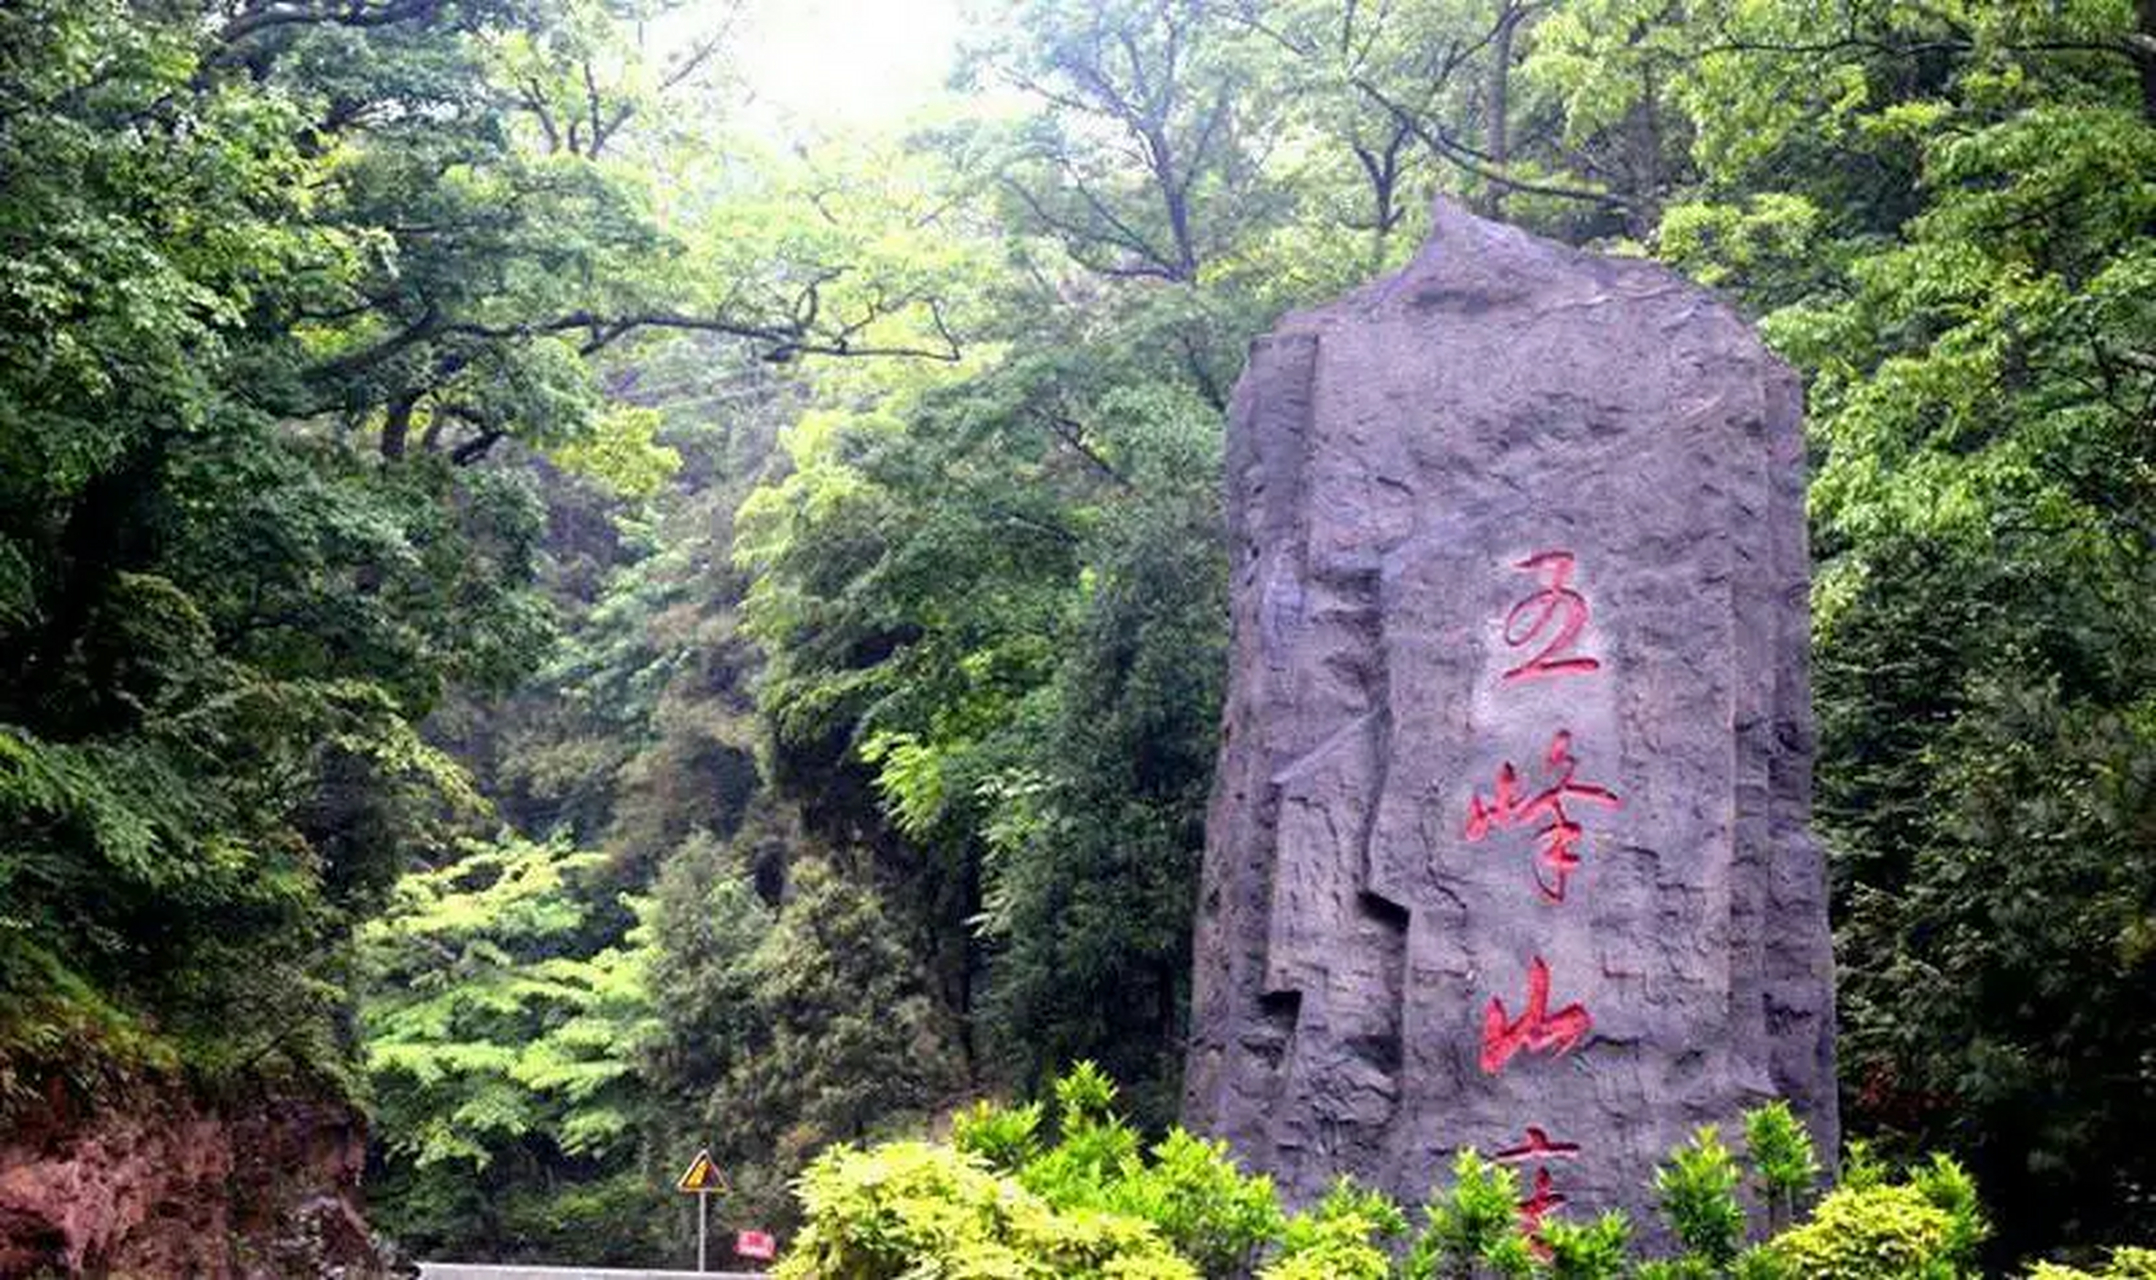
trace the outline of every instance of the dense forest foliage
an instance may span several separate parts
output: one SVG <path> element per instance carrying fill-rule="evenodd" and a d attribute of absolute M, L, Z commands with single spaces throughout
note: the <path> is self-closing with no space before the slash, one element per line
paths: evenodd
<path fill-rule="evenodd" d="M 1810 387 L 1820 826 L 1833 854 L 1846 1123 L 1888 1149 L 1954 1151 L 1996 1208 L 2000 1257 L 2156 1237 L 2156 608 L 2156 4 L 2136 0 L 1006 0 L 974 13 L 945 97 L 871 135 L 787 130 L 740 110 L 733 7 L 586 0 L 23 0 L 0 17 L 0 1118 L 65 1089 L 91 1100 L 147 1075 L 224 1093 L 329 1089 L 374 1115 L 378 1224 L 424 1254 L 636 1261 L 679 1255 L 685 1224 L 666 1184 L 700 1145 L 728 1171 L 727 1222 L 791 1227 L 790 1181 L 828 1143 L 915 1131 L 977 1096 L 1027 1096 L 1077 1058 L 1102 1063 L 1143 1126 L 1173 1118 L 1195 877 L 1226 651 L 1221 416 L 1247 342 L 1277 318 L 1401 263 L 1437 194 L 1578 245 L 1663 259 L 1752 313 Z"/>

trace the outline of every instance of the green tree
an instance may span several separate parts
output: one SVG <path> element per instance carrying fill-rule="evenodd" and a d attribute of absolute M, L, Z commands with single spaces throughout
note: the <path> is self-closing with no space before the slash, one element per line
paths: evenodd
<path fill-rule="evenodd" d="M 622 494 L 651 495 L 679 463 L 657 405 L 633 386 L 681 334 L 781 363 L 814 353 L 957 355 L 933 295 L 937 264 L 877 251 L 886 224 L 865 227 L 803 179 L 661 106 L 700 92 L 715 42 L 658 63 L 642 45 L 646 7 L 589 2 L 165 5 L 39 0 L 0 20 L 0 677 L 0 1111 L 42 1096 L 51 1077 L 92 1090 L 129 1071 L 192 1072 L 197 1083 L 346 1090 L 353 1056 L 351 932 L 412 868 L 410 892 L 490 865 L 456 838 L 485 820 L 486 801 L 420 727 L 459 698 L 499 695 L 537 665 L 553 637 L 552 605 L 575 598 L 546 563 L 550 497 L 565 469 Z M 698 832 L 738 823 L 755 783 L 743 690 L 631 716 L 643 739 L 599 746 L 623 792 L 604 831 L 634 871 Z M 451 1122 L 464 1101 L 417 1095 L 388 1103 L 392 1160 L 486 1145 Z M 593 667 L 650 686 L 677 654 L 637 652 L 617 631 Z M 551 1149 L 572 1161 L 597 1150 L 593 1115 L 540 1113 Z M 696 768 L 733 777 L 736 793 L 689 813 Z M 663 558 L 644 571 L 679 600 L 696 582 Z M 726 147 L 734 162 L 684 178 L 690 147 Z M 584 903 L 618 936 L 628 917 L 604 892 Z M 474 972 L 475 1000 L 508 978 Z M 610 968 L 608 991 L 640 980 Z"/>
<path fill-rule="evenodd" d="M 1136 492 L 1102 513 L 1084 547 L 1087 567 L 1060 639 L 1060 668 L 1043 691 L 1044 719 L 1020 759 L 986 789 L 996 803 L 988 819 L 982 930 L 998 949 L 986 999 L 995 1050 L 1026 1079 L 1039 1079 L 1067 1062 L 1096 1056 L 1140 1091 L 1138 1111 L 1148 1117 L 1171 1114 L 1178 1082 L 1191 920 L 1225 662 L 1225 554 L 1219 546 L 1218 500 L 1208 480 L 1220 467 L 1218 427 L 1200 402 L 1164 391 L 1104 398 L 1125 443 L 1122 468 Z"/>
<path fill-rule="evenodd" d="M 652 958 L 648 933 L 630 926 L 632 903 L 608 902 L 601 856 L 513 839 L 470 849 L 437 871 L 404 877 L 392 907 L 361 931 L 361 961 L 368 997 L 362 1008 L 371 1099 L 388 1158 L 376 1199 L 409 1246 L 464 1254 L 636 1261 L 648 1250 L 648 1211 L 633 1212 L 603 1232 L 576 1217 L 614 1200 L 641 1209 L 635 1166 L 642 1051 L 660 1032 L 648 970 Z M 534 1196 L 531 1174 L 542 1168 L 556 1185 L 548 1196 Z"/>
<path fill-rule="evenodd" d="M 735 850 L 707 842 L 686 847 L 669 861 L 659 886 L 653 980 L 661 1026 L 644 1064 L 651 1142 L 662 1152 L 710 1147 L 730 1176 L 727 1210 L 777 1227 L 791 1218 L 788 1184 L 824 1147 L 892 1134 L 920 1124 L 959 1095 L 964 1077 L 949 1018 L 876 894 L 795 831 L 788 845 L 784 899 L 774 907 L 757 896 Z M 742 839 L 751 842 L 769 833 L 752 822 Z"/>
<path fill-rule="evenodd" d="M 0 677 L 0 982 L 10 991 L 0 1030 L 0 1091 L 162 1042 L 208 1073 L 293 1073 L 333 1084 L 342 1064 L 340 938 L 395 874 L 391 833 L 424 844 L 444 799 L 471 804 L 452 767 L 413 734 L 413 714 L 445 679 L 496 677 L 544 632 L 515 590 L 532 515 L 515 484 L 487 482 L 452 504 L 445 470 L 425 465 L 380 477 L 320 433 L 279 423 L 253 395 L 295 349 L 286 321 L 307 299 L 355 280 L 364 237 L 312 218 L 310 189 L 326 162 L 306 144 L 306 105 L 221 64 L 218 41 L 187 13 L 153 15 L 96 3 L 52 3 L 0 15 L 9 82 L 0 218 L 10 268 L 0 298 Z M 51 1032 L 85 1018 L 102 1030 L 62 1047 Z"/>
<path fill-rule="evenodd" d="M 1200 845 L 1225 628 L 1217 489 L 1220 414 L 1245 341 L 1296 293 L 1345 280 L 1367 262 L 1368 234 L 1336 240 L 1288 226 L 1306 190 L 1271 158 L 1281 102 L 1259 88 L 1286 55 L 1242 21 L 1203 6 L 1060 3 L 1006 6 L 987 27 L 965 73 L 1018 88 L 1030 106 L 1021 116 L 949 127 L 927 139 L 948 157 L 944 179 L 974 216 L 1011 229 L 1000 263 L 983 252 L 970 296 L 972 362 L 948 371 L 839 377 L 788 439 L 785 470 L 743 507 L 738 557 L 752 578 L 745 617 L 768 657 L 761 698 L 775 732 L 774 780 L 825 834 L 856 831 L 864 807 L 883 808 L 871 844 L 930 955 L 946 1007 L 974 1015 L 971 1049 L 985 1074 L 1035 1085 L 1078 1056 L 1111 1063 L 1150 1122 L 1169 1114 L 1178 1064 L 1190 899 Z M 1309 204 L 1328 223 L 1339 208 Z"/>

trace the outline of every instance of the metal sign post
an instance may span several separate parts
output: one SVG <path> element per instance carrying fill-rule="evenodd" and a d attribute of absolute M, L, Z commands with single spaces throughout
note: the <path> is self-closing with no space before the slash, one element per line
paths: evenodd
<path fill-rule="evenodd" d="M 708 1271 L 708 1209 L 710 1196 L 715 1192 L 724 1191 L 726 1184 L 708 1150 L 700 1150 L 692 1163 L 677 1181 L 677 1191 L 696 1194 L 698 1198 L 698 1221 L 697 1272 Z"/>

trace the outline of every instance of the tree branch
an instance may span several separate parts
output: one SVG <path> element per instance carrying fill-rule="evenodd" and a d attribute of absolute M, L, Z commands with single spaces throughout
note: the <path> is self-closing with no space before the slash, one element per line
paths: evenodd
<path fill-rule="evenodd" d="M 245 10 L 217 32 L 218 39 L 226 46 L 226 51 L 260 32 L 282 26 L 301 25 L 335 25 L 358 28 L 378 27 L 431 18 L 440 11 L 444 0 L 396 0 L 392 3 L 371 7 L 361 0 L 332 5 L 279 3 L 274 1 L 256 8 Z"/>
<path fill-rule="evenodd" d="M 1364 79 L 1358 76 L 1352 82 L 1356 88 L 1389 111 L 1400 124 L 1406 128 L 1442 159 L 1474 175 L 1508 190 L 1594 203 L 1612 209 L 1628 209 L 1631 203 L 1619 194 L 1517 179 L 1492 168 L 1476 159 L 1472 149 L 1456 141 L 1440 126 L 1424 124 Z"/>
<path fill-rule="evenodd" d="M 857 345 L 852 337 L 873 320 L 895 313 L 889 309 L 831 335 L 816 335 L 795 324 L 760 324 L 668 311 L 651 311 L 610 316 L 582 310 L 538 321 L 512 325 L 489 325 L 467 322 L 441 326 L 438 333 L 492 339 L 517 338 L 585 330 L 593 335 L 579 348 L 585 354 L 593 353 L 630 332 L 648 328 L 714 333 L 764 343 L 771 347 L 765 358 L 780 362 L 804 355 L 907 357 L 957 362 L 964 354 L 930 303 L 941 336 L 947 345 L 941 349 L 910 346 Z"/>
<path fill-rule="evenodd" d="M 478 461 L 506 436 L 507 432 L 500 428 L 487 428 L 472 439 L 459 444 L 450 454 L 451 463 L 458 466 L 466 466 Z"/>
<path fill-rule="evenodd" d="M 1105 232 L 1073 222 L 1049 211 L 1034 193 L 1022 184 L 1006 176 L 998 180 L 1016 195 L 1047 230 L 1064 240 L 1066 249 L 1081 265 L 1100 274 L 1124 278 L 1152 277 L 1174 282 L 1179 279 L 1172 265 L 1160 254 L 1106 211 L 1088 189 L 1074 182 L 1074 187 L 1108 226 Z M 1084 251 L 1084 245 L 1103 241 L 1129 252 L 1137 261 L 1134 265 L 1114 266 L 1090 258 Z"/>
<path fill-rule="evenodd" d="M 1066 413 L 1035 408 L 1033 417 L 1061 442 L 1094 467 L 1100 474 L 1126 491 L 1136 492 L 1133 482 L 1086 441 L 1084 427 Z"/>

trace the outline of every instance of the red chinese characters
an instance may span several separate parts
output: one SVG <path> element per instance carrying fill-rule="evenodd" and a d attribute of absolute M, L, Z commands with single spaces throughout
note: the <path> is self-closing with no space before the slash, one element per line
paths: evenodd
<path fill-rule="evenodd" d="M 1539 1167 L 1534 1173 L 1531 1196 L 1520 1203 L 1519 1212 L 1523 1232 L 1531 1237 L 1536 1236 L 1546 1215 L 1567 1203 L 1567 1197 L 1555 1190 L 1553 1177 L 1547 1167 Z"/>
<path fill-rule="evenodd" d="M 1479 791 L 1472 795 L 1465 831 L 1468 841 L 1480 841 L 1492 830 L 1524 825 L 1546 818 L 1548 824 L 1540 829 L 1535 876 L 1538 889 L 1551 902 L 1563 902 L 1571 873 L 1581 864 L 1577 850 L 1585 830 L 1566 812 L 1567 799 L 1614 809 L 1622 807 L 1618 795 L 1606 787 L 1575 781 L 1579 762 L 1571 753 L 1571 733 L 1560 729 L 1552 738 L 1544 759 L 1557 781 L 1540 792 L 1528 797 L 1521 792 L 1517 771 L 1509 761 L 1499 769 L 1494 798 L 1487 803 Z"/>
<path fill-rule="evenodd" d="M 1560 1055 L 1575 1047 L 1593 1027 L 1592 1017 L 1583 1005 L 1574 1002 L 1552 1013 L 1549 1009 L 1550 972 L 1547 963 L 1538 955 L 1529 968 L 1527 1002 L 1519 1018 L 1509 1020 L 1503 1000 L 1492 996 L 1484 1012 L 1480 1065 L 1485 1074 L 1498 1074 L 1518 1052 Z"/>
<path fill-rule="evenodd" d="M 1493 1158 L 1500 1163 L 1510 1164 L 1547 1159 L 1569 1159 L 1577 1157 L 1580 1151 L 1580 1144 L 1553 1140 L 1541 1126 L 1527 1125 L 1525 1131 L 1525 1141 L 1520 1144 L 1497 1151 Z"/>
<path fill-rule="evenodd" d="M 1597 671 L 1601 666 L 1599 659 L 1575 653 L 1573 648 L 1589 619 L 1590 609 L 1585 597 L 1570 586 L 1576 558 L 1568 551 L 1555 550 L 1538 553 L 1516 563 L 1516 568 L 1538 575 L 1542 588 L 1513 605 L 1504 620 L 1502 635 L 1507 646 L 1518 650 L 1540 644 L 1526 660 L 1503 673 L 1504 682 Z"/>
<path fill-rule="evenodd" d="M 1580 1151 L 1579 1144 L 1552 1140 L 1542 1127 L 1531 1125 L 1526 1127 L 1526 1139 L 1523 1143 L 1497 1152 L 1494 1159 L 1501 1164 L 1521 1165 L 1531 1163 L 1536 1166 L 1531 1179 L 1529 1196 L 1519 1202 L 1518 1209 L 1522 1232 L 1532 1238 L 1538 1236 L 1544 1217 L 1567 1203 L 1567 1197 L 1556 1189 L 1555 1180 L 1547 1161 L 1575 1159 Z M 1538 1252 L 1543 1252 L 1537 1237 Z"/>
<path fill-rule="evenodd" d="M 1511 760 L 1499 767 L 1493 793 L 1471 792 L 1465 830 L 1466 840 L 1478 843 L 1496 830 L 1533 829 L 1537 843 L 1533 879 L 1543 900 L 1563 905 L 1572 874 L 1580 867 L 1585 831 L 1574 812 L 1582 807 L 1621 808 L 1621 799 L 1612 788 L 1580 779 L 1571 730 L 1557 728 L 1542 756 L 1547 785 L 1530 792 Z M 1516 562 L 1515 568 L 1534 574 L 1540 586 L 1508 610 L 1500 628 L 1504 645 L 1527 655 L 1498 678 L 1501 686 L 1532 679 L 1591 674 L 1600 670 L 1601 661 L 1578 650 L 1592 613 L 1586 596 L 1572 586 L 1577 561 L 1570 551 L 1548 549 Z M 1482 1072 L 1495 1077 L 1520 1054 L 1560 1056 L 1583 1044 L 1595 1027 L 1586 1005 L 1576 1001 L 1553 1010 L 1550 1003 L 1552 979 L 1549 963 L 1538 953 L 1528 966 L 1526 1003 L 1514 1018 L 1501 998 L 1491 996 L 1483 1012 L 1479 1061 Z M 1580 1144 L 1556 1140 L 1540 1125 L 1527 1125 L 1524 1141 L 1497 1152 L 1498 1162 L 1532 1168 L 1527 1193 L 1517 1206 L 1521 1228 L 1539 1256 L 1550 1256 L 1540 1234 L 1546 1218 L 1568 1203 L 1549 1166 L 1581 1156 Z"/>

